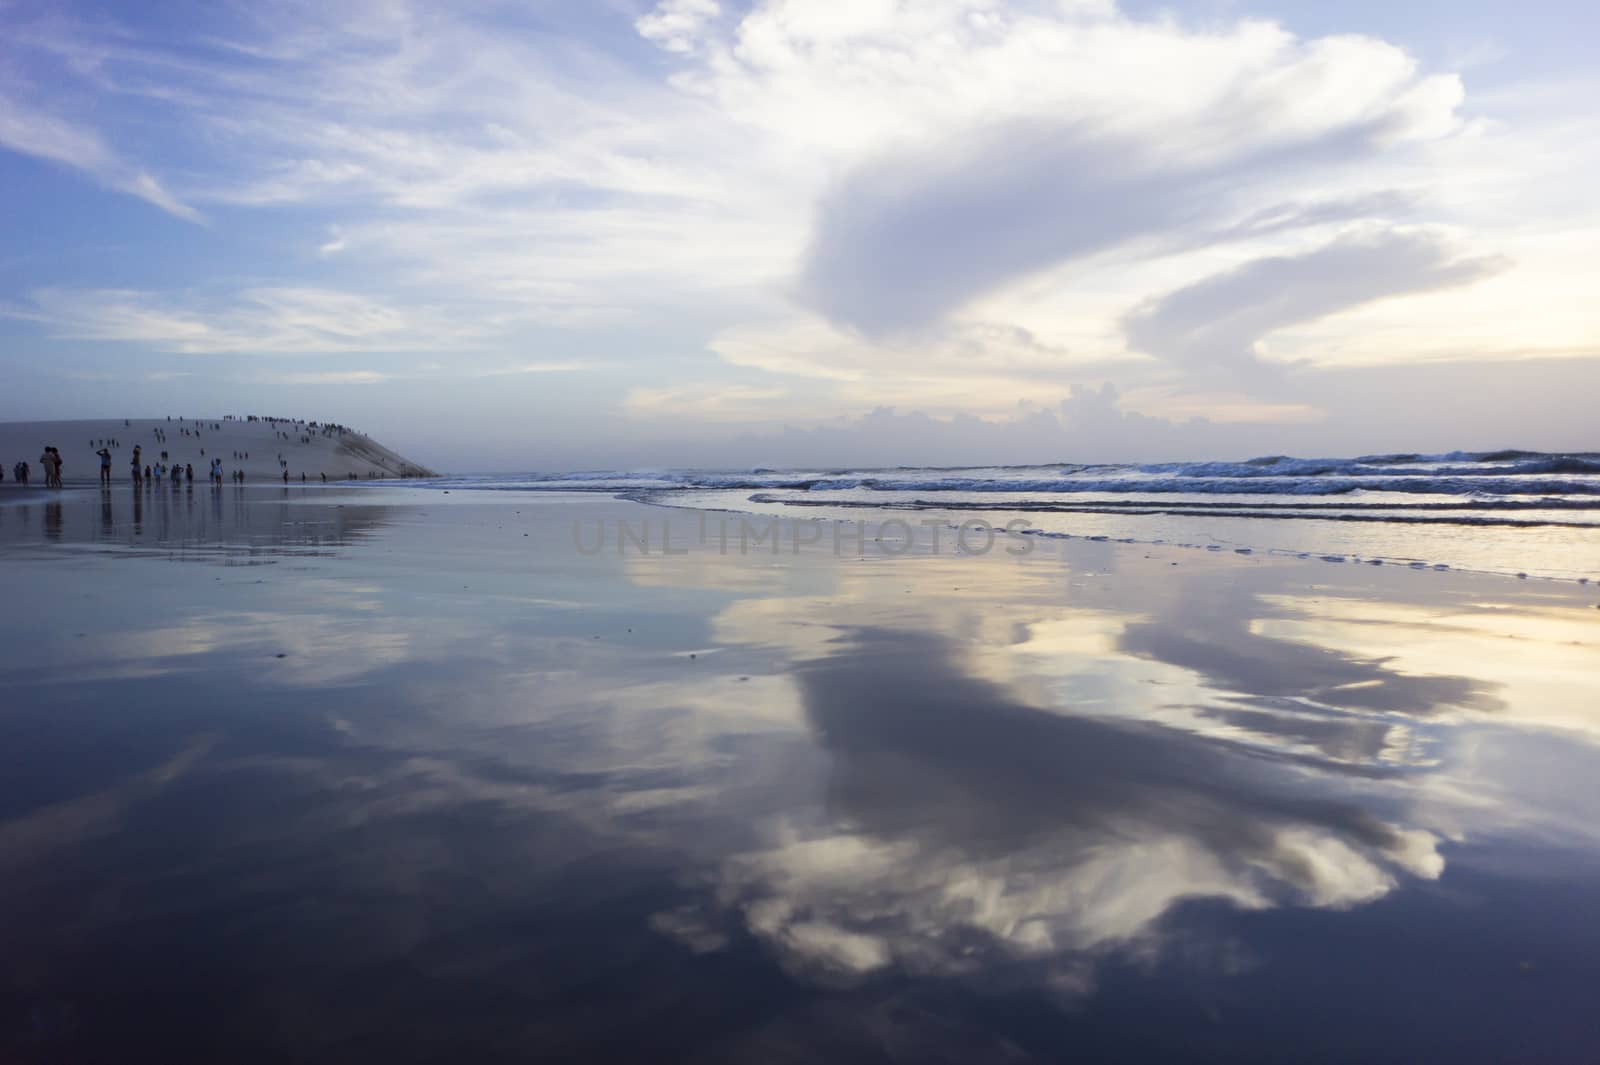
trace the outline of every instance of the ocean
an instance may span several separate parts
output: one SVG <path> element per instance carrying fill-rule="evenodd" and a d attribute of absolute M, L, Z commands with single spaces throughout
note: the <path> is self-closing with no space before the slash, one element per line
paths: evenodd
<path fill-rule="evenodd" d="M 1600 579 L 1600 452 L 1564 454 L 1509 450 L 1310 459 L 1270 456 L 1239 462 L 1173 462 L 1146 464 L 1049 464 L 1018 466 L 703 470 L 657 469 L 466 475 L 416 482 L 440 490 L 498 490 L 605 493 L 663 506 L 860 520 L 888 512 L 921 512 L 915 520 L 986 521 L 998 526 L 1017 519 L 1038 535 L 1173 544 L 1215 550 L 1282 552 L 1337 561 L 1447 568 L 1571 580 Z"/>

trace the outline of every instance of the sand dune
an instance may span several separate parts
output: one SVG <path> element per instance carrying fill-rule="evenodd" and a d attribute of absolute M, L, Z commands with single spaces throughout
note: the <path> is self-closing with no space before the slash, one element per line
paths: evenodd
<path fill-rule="evenodd" d="M 32 485 L 45 483 L 39 457 L 47 445 L 56 447 L 64 459 L 63 478 L 67 484 L 97 482 L 101 463 L 96 453 L 104 441 L 112 453 L 112 474 L 115 484 L 129 480 L 132 450 L 138 444 L 144 465 L 154 465 L 166 451 L 166 465 L 193 464 L 197 481 L 204 480 L 213 456 L 222 459 L 225 478 L 242 469 L 249 483 L 281 480 L 285 467 L 296 484 L 303 473 L 307 481 L 357 479 L 432 476 L 435 472 L 409 460 L 359 432 L 306 421 L 286 420 L 248 420 L 243 416 L 232 418 L 111 419 L 0 423 L 0 459 L 7 488 L 14 482 L 13 466 L 20 460 L 30 463 Z"/>

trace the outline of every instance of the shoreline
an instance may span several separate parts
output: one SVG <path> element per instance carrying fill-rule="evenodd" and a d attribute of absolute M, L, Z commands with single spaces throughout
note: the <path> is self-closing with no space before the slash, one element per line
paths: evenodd
<path fill-rule="evenodd" d="M 573 491 L 616 494 L 665 505 L 756 513 L 881 519 L 893 513 L 918 526 L 925 520 L 1023 522 L 1043 535 L 1177 543 L 1338 558 L 1575 580 L 1600 578 L 1600 479 L 1588 458 L 1571 467 L 1547 456 L 1524 457 L 1495 465 L 1493 477 L 1460 480 L 1456 470 L 1419 467 L 1370 487 L 1358 487 L 1365 470 L 1357 460 L 1339 460 L 1349 478 L 1262 476 L 1255 464 L 1188 464 L 1182 469 L 1123 467 L 1107 488 L 1073 480 L 1082 470 L 1026 467 L 1019 482 L 1014 471 L 976 469 L 954 478 L 948 470 L 906 469 L 887 482 L 863 470 L 601 471 L 590 474 L 460 474 L 439 479 L 438 488 L 467 491 Z M 1553 465 L 1568 471 L 1561 498 L 1536 495 L 1552 486 L 1528 469 Z M 1148 492 L 1149 476 L 1161 482 Z M 1207 477 L 1190 476 L 1200 467 Z"/>
<path fill-rule="evenodd" d="M 382 508 L 479 505 L 486 507 L 581 506 L 590 502 L 623 503 L 643 514 L 656 511 L 699 516 L 692 526 L 704 538 L 706 515 L 772 524 L 782 545 L 779 557 L 793 558 L 792 546 L 798 538 L 807 549 L 811 543 L 791 530 L 800 526 L 863 526 L 862 538 L 870 545 L 881 536 L 886 523 L 895 524 L 897 538 L 910 531 L 915 548 L 909 552 L 888 553 L 877 547 L 858 558 L 923 557 L 930 542 L 942 543 L 944 551 L 955 553 L 955 536 L 972 516 L 925 511 L 920 521 L 908 521 L 904 514 L 884 510 L 881 520 L 864 519 L 858 511 L 839 515 L 807 515 L 677 503 L 659 498 L 597 492 L 539 491 L 484 491 L 434 488 L 395 479 L 316 483 L 184 484 L 182 488 L 144 486 L 140 490 L 141 505 L 187 503 L 216 492 L 219 499 L 298 506 L 328 504 L 327 491 L 361 489 L 361 505 Z M 1375 573 L 1426 574 L 1433 577 L 1463 576 L 1570 590 L 1576 596 L 1600 595 L 1600 582 L 1590 577 L 1536 574 L 1357 556 L 1336 556 L 1273 548 L 1246 548 L 1202 543 L 1078 534 L 1029 529 L 1011 535 L 1032 542 L 1029 551 L 1042 557 L 1069 559 L 1079 547 L 1089 550 L 1109 548 L 1182 552 L 1179 561 L 1217 560 L 1298 563 Z M 0 506 L 59 502 L 83 505 L 132 500 L 132 485 L 69 484 L 60 490 L 31 485 L 21 492 L 0 491 Z M 630 523 L 626 551 L 637 554 L 637 531 L 649 527 L 649 518 L 621 519 Z M 680 535 L 673 540 L 673 548 L 706 548 L 711 541 Z M 746 553 L 755 554 L 768 550 L 765 539 Z M 619 533 L 613 529 L 607 548 L 614 552 Z M 647 539 L 659 551 L 659 529 Z M 1006 536 L 1000 524 L 992 527 L 997 536 Z M 736 541 L 738 525 L 730 526 Z M 680 534 L 690 526 L 675 526 Z"/>
<path fill-rule="evenodd" d="M 1080 541 L 1086 543 L 1108 543 L 1146 547 L 1168 547 L 1214 555 L 1230 553 L 1269 558 L 1291 558 L 1301 561 L 1318 561 L 1332 565 L 1345 565 L 1486 576 L 1512 580 L 1548 582 L 1600 589 L 1600 581 L 1593 577 L 1530 573 L 1510 570 L 1465 567 L 1412 559 L 1401 560 L 1379 557 L 1319 555 L 1313 552 L 1271 547 L 1240 547 L 1151 539 L 1068 533 L 1030 528 L 1024 535 L 1051 541 Z M 676 503 L 659 496 L 646 497 L 623 494 L 612 497 L 648 506 L 689 513 L 711 513 L 758 517 L 789 521 L 820 521 L 834 523 L 862 522 L 862 518 L 852 515 L 796 516 L 777 511 Z M 897 513 L 886 508 L 881 512 L 905 520 L 903 513 L 923 515 L 925 520 L 934 520 L 940 511 L 931 509 Z M 950 531 L 959 528 L 962 522 L 953 518 L 945 521 L 944 528 Z M 995 508 L 995 513 L 1026 516 L 1027 512 Z M 1314 517 L 1303 519 L 1308 522 L 1336 520 Z"/>

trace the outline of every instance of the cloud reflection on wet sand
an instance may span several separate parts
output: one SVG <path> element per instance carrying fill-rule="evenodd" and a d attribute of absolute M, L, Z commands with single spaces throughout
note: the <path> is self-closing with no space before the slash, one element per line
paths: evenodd
<path fill-rule="evenodd" d="M 1394 885 L 1397 874 L 1436 878 L 1443 867 L 1431 833 L 1383 821 L 1352 801 L 1310 797 L 1287 776 L 1236 747 L 1154 723 L 1074 717 L 1023 704 L 1002 689 L 962 673 L 948 644 L 925 634 L 862 628 L 832 654 L 796 668 L 810 727 L 830 759 L 826 797 L 833 834 L 789 839 L 773 850 L 738 856 L 726 870 L 751 927 L 804 966 L 865 972 L 898 961 L 916 970 L 960 972 L 989 965 L 988 952 L 1038 958 L 1061 956 L 1083 974 L 1072 952 L 1137 937 L 1179 899 L 1214 895 L 1251 908 L 1286 902 L 1342 907 L 1376 898 Z"/>
<path fill-rule="evenodd" d="M 1137 1009 L 1104 975 L 1133 958 L 1157 971 L 1207 939 L 1208 985 L 1267 964 L 1293 984 L 1306 970 L 1289 953 L 1214 936 L 1187 916 L 1208 904 L 1236 914 L 1324 913 L 1349 921 L 1476 862 L 1512 826 L 1564 855 L 1595 848 L 1580 787 L 1599 757 L 1589 731 L 1552 732 L 1582 718 L 1575 686 L 1596 638 L 1582 602 L 1511 582 L 1088 544 L 1066 558 L 918 558 L 841 562 L 822 550 L 793 557 L 576 558 L 560 552 L 570 514 L 553 507 L 507 514 L 504 502 L 420 512 L 411 502 L 372 507 L 367 533 L 328 556 L 300 554 L 302 530 L 330 518 L 304 503 L 275 555 L 252 519 L 196 552 L 76 552 L 77 514 L 57 522 L 67 540 L 13 520 L 28 549 L 0 560 L 34 612 L 2 622 L 13 657 L 0 671 L 8 788 L 0 792 L 8 988 L 59 1005 L 90 980 L 119 1002 L 134 958 L 178 949 L 142 980 L 161 1003 L 147 1031 L 270 1029 L 309 1059 L 335 1059 L 342 1048 L 469 1046 L 487 1058 L 562 1047 L 621 1053 L 630 1028 L 653 1031 L 672 1056 L 856 1059 L 891 1041 L 917 1061 L 1028 1057 L 978 1004 L 987 995 Z M 248 542 L 267 565 L 242 577 L 230 563 Z M 103 1004 L 99 1024 L 135 1025 L 130 1013 Z M 631 505 L 587 500 L 590 513 L 630 514 Z M 469 1001 L 476 1029 L 463 1043 L 460 1016 Z M 215 1013 L 197 1021 L 185 994 Z"/>

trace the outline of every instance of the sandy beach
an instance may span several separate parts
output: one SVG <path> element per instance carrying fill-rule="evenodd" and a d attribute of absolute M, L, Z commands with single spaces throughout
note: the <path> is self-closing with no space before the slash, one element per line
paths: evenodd
<path fill-rule="evenodd" d="M 212 458 L 222 459 L 225 481 L 241 470 L 249 482 L 280 481 L 286 470 L 293 482 L 333 480 L 429 476 L 433 472 L 353 430 L 296 419 L 262 419 L 244 415 L 198 419 L 177 417 L 0 423 L 0 465 L 5 466 L 3 487 L 16 485 L 12 467 L 21 460 L 31 465 L 30 485 L 44 485 L 40 456 L 46 446 L 56 447 L 63 459 L 63 479 L 66 484 L 97 483 L 101 462 L 98 452 L 103 446 L 111 452 L 112 483 L 129 482 L 132 451 L 138 445 L 144 465 L 155 465 L 166 451 L 166 465 L 192 464 L 197 482 L 206 480 Z"/>
<path fill-rule="evenodd" d="M 626 1057 L 648 1031 L 661 1060 L 754 1061 L 916 1061 L 1050 1061 L 1062 1045 L 1110 1048 L 1106 1060 L 1172 1059 L 1195 1051 L 1280 1061 L 1312 1042 L 1326 1060 L 1554 1060 L 1600 1034 L 1582 999 L 1600 957 L 1594 677 L 1600 674 L 1600 616 L 1592 586 L 1079 540 L 903 550 L 880 525 L 834 537 L 835 524 L 693 513 L 577 494 L 228 485 L 149 495 L 118 484 L 0 506 L 0 580 L 27 609 L 0 616 L 0 743 L 7 784 L 0 824 L 0 930 L 12 1023 L 4 1045 L 89 1057 L 113 1038 L 239 1059 Z M 1360 1027 L 1327 1012 L 1331 985 Z M 246 1054 L 229 1033 L 257 1032 Z"/>

